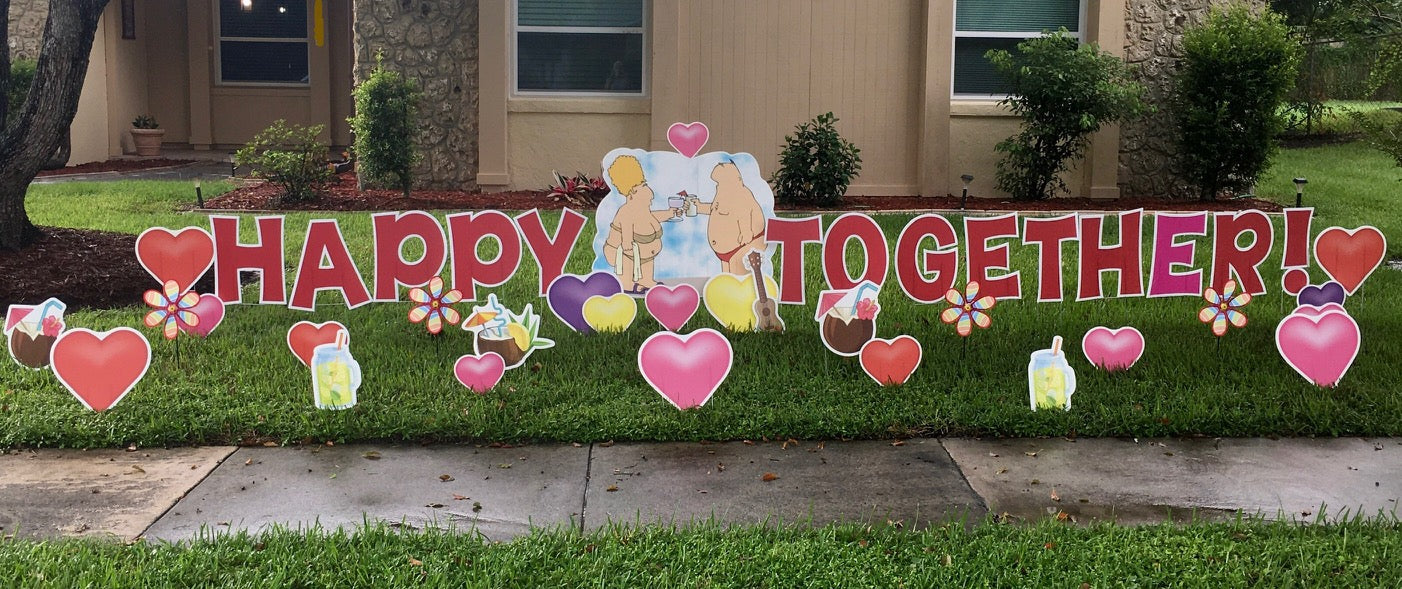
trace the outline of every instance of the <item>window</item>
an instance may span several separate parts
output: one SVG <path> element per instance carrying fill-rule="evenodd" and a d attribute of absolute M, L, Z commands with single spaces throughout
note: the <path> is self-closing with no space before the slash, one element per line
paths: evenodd
<path fill-rule="evenodd" d="M 645 0 L 517 0 L 515 18 L 515 91 L 523 93 L 575 93 L 640 95 L 644 92 Z"/>
<path fill-rule="evenodd" d="M 307 85 L 309 81 L 309 52 L 307 4 L 305 0 L 218 0 L 219 76 L 220 83 L 234 84 Z"/>
<path fill-rule="evenodd" d="M 1083 0 L 958 0 L 955 9 L 955 31 L 953 65 L 953 93 L 956 98 L 985 98 L 1007 94 L 1008 89 L 1003 79 L 984 56 L 987 51 L 994 49 L 1013 51 L 1021 41 L 1064 27 L 1077 39 L 1081 39 Z"/>

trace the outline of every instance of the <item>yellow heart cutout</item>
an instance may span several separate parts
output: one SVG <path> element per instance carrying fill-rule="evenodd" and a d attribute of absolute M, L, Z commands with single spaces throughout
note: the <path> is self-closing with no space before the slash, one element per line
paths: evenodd
<path fill-rule="evenodd" d="M 704 303 L 711 315 L 728 330 L 736 332 L 754 331 L 756 320 L 753 307 L 758 298 L 753 275 L 742 276 L 727 274 L 720 274 L 711 278 L 706 284 L 703 290 Z M 779 291 L 778 286 L 772 277 L 765 276 L 766 295 L 771 299 L 775 299 Z"/>
<path fill-rule="evenodd" d="M 585 301 L 582 311 L 583 318 L 588 325 L 596 331 L 602 333 L 619 333 L 625 331 L 633 322 L 637 313 L 637 304 L 635 300 L 625 293 L 617 293 L 608 297 L 597 295 L 591 296 Z"/>

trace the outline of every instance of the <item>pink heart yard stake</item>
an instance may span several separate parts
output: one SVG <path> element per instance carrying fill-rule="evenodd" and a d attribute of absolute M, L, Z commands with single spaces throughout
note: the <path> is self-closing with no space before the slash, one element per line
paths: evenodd
<path fill-rule="evenodd" d="M 1358 325 L 1347 313 L 1337 310 L 1320 311 L 1312 309 L 1306 312 L 1297 312 L 1285 318 L 1276 328 L 1276 342 L 1278 350 L 1287 363 L 1307 380 L 1319 387 L 1334 388 L 1354 362 L 1361 347 L 1361 335 Z"/>
<path fill-rule="evenodd" d="M 203 338 L 208 337 L 222 322 L 225 316 L 225 307 L 221 299 L 212 294 L 202 294 L 199 298 L 199 302 L 189 309 L 200 319 L 196 326 L 190 326 L 183 322 L 177 322 L 179 329 L 196 336 Z"/>
<path fill-rule="evenodd" d="M 1135 327 L 1124 327 L 1113 329 L 1100 326 L 1091 329 L 1083 336 L 1082 350 L 1089 362 L 1097 368 L 1110 372 L 1125 371 L 1134 365 L 1142 356 L 1145 346 L 1144 336 Z"/>
<path fill-rule="evenodd" d="M 498 384 L 502 378 L 506 368 L 504 358 L 495 352 L 487 352 L 481 355 L 464 355 L 457 360 L 454 367 L 454 372 L 458 381 L 472 391 L 479 394 L 484 394 Z"/>
<path fill-rule="evenodd" d="M 674 406 L 682 410 L 703 406 L 716 391 L 727 376 L 733 363 L 733 352 L 730 342 L 716 330 L 702 329 L 686 335 L 662 332 L 650 336 L 640 347 L 638 358 L 639 368 L 645 380 Z"/>
<path fill-rule="evenodd" d="M 645 305 L 650 314 L 668 331 L 678 332 L 695 313 L 699 309 L 700 299 L 698 291 L 693 286 L 684 283 L 673 287 L 669 287 L 660 284 L 650 289 L 645 296 Z"/>
<path fill-rule="evenodd" d="M 709 137 L 709 130 L 706 125 L 700 122 L 694 122 L 687 124 L 678 122 L 671 125 L 667 132 L 668 141 L 675 150 L 687 158 L 693 158 L 698 154 L 707 142 Z"/>

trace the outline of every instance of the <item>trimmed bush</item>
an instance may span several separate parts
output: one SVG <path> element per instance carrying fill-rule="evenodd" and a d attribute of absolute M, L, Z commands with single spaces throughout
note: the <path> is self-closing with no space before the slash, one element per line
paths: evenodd
<path fill-rule="evenodd" d="M 989 51 L 985 56 L 1010 84 L 1010 96 L 999 102 L 1024 119 L 1019 133 L 999 143 L 995 150 L 1005 155 L 997 164 L 997 187 L 1020 200 L 1037 200 L 1051 197 L 1068 189 L 1061 175 L 1076 160 L 1083 156 L 1090 143 L 1089 137 L 1103 126 L 1142 114 L 1146 108 L 1142 99 L 1143 87 L 1130 79 L 1130 69 L 1121 59 L 1102 50 L 1095 44 L 1082 44 L 1063 30 L 1019 43 L 1016 53 L 999 50 Z"/>
<path fill-rule="evenodd" d="M 254 175 L 284 187 L 284 193 L 281 198 L 285 202 L 300 202 L 314 198 L 323 184 L 332 177 L 332 170 L 327 161 L 328 146 L 319 140 L 319 135 L 324 131 L 324 124 L 307 127 L 289 123 L 280 119 L 258 134 L 251 142 L 235 153 L 234 160 L 237 165 L 250 167 Z"/>
<path fill-rule="evenodd" d="M 0 123 L 6 126 L 18 117 L 35 75 L 36 65 L 35 60 L 17 59 L 11 63 L 10 74 L 10 86 L 8 90 L 8 108 L 6 120 Z"/>
<path fill-rule="evenodd" d="M 416 143 L 418 134 L 417 116 L 420 93 L 416 85 L 397 72 L 385 69 L 381 56 L 377 56 L 377 65 L 365 81 L 354 89 L 356 115 L 348 119 L 355 137 L 353 149 L 357 160 L 356 166 L 360 181 L 384 185 L 401 189 L 407 198 L 413 185 L 413 170 L 420 158 Z"/>
<path fill-rule="evenodd" d="M 771 180 L 777 202 L 826 206 L 835 205 L 845 194 L 852 180 L 861 170 L 860 149 L 841 137 L 835 126 L 837 118 L 829 112 L 798 126 L 794 133 L 785 137 L 786 145 L 780 154 L 779 167 Z"/>
<path fill-rule="evenodd" d="M 1214 8 L 1202 25 L 1187 30 L 1183 40 L 1184 54 L 1172 103 L 1180 131 L 1177 156 L 1180 175 L 1194 187 L 1202 200 L 1212 200 L 1224 192 L 1248 192 L 1267 169 L 1278 147 L 1276 138 L 1286 127 L 1284 101 L 1294 85 L 1301 54 L 1299 44 L 1289 38 L 1289 29 L 1279 15 L 1264 9 L 1257 12 L 1245 5 L 1235 4 L 1222 9 Z"/>

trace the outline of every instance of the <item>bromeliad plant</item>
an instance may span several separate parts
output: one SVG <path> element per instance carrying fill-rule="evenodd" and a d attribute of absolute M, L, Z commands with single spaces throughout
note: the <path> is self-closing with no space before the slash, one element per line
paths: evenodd
<path fill-rule="evenodd" d="M 555 184 L 550 187 L 549 197 L 557 201 L 564 201 L 573 206 L 591 209 L 595 208 L 610 193 L 610 188 L 602 178 L 591 177 L 582 172 L 577 172 L 574 177 L 566 177 L 557 172 L 552 172 L 555 178 Z"/>

